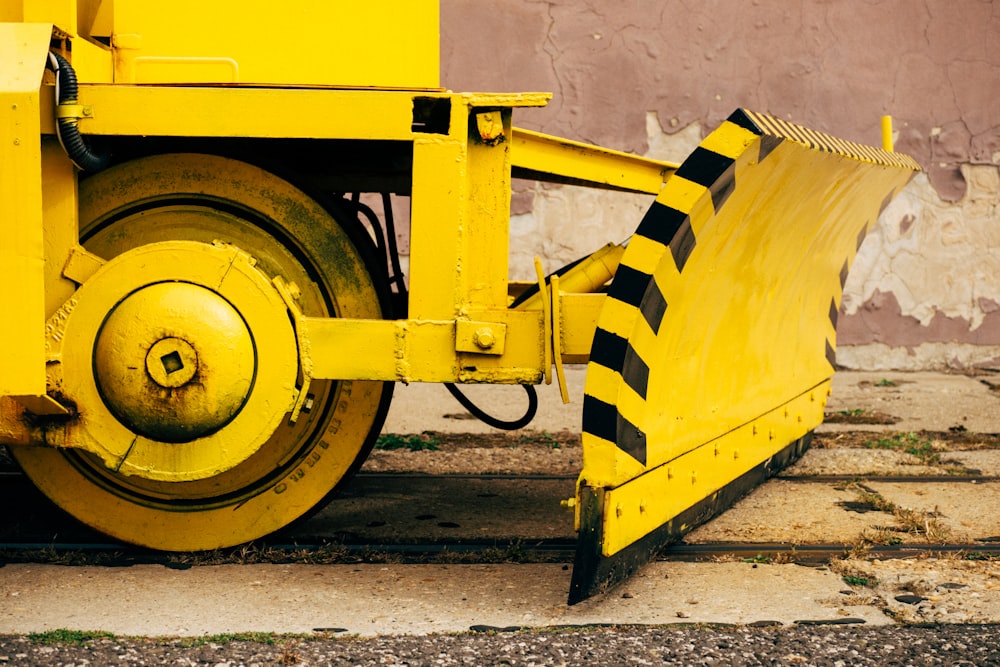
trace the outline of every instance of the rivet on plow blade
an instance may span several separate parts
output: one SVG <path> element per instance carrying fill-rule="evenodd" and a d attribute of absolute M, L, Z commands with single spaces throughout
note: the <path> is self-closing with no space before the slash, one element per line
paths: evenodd
<path fill-rule="evenodd" d="M 669 179 L 628 244 L 599 316 L 586 380 L 583 419 L 584 464 L 578 487 L 580 534 L 569 600 L 572 605 L 626 578 L 671 542 L 719 512 L 803 453 L 812 430 L 822 421 L 824 401 L 815 401 L 817 391 L 829 396 L 829 380 L 834 370 L 835 322 L 847 270 L 866 231 L 919 167 L 907 156 L 841 140 L 761 114 L 739 110 L 701 144 Z M 620 514 L 614 509 L 645 501 L 646 512 Z M 714 454 L 732 447 L 733 457 Z"/>

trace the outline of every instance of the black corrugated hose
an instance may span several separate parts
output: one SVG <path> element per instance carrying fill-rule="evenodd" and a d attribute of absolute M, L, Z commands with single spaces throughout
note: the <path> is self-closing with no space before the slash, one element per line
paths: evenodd
<path fill-rule="evenodd" d="M 57 137 L 72 162 L 81 170 L 90 172 L 99 171 L 108 165 L 109 155 L 95 153 L 86 144 L 77 126 L 78 118 L 57 118 Z M 54 52 L 50 52 L 48 66 L 56 75 L 56 105 L 77 104 L 78 88 L 76 74 L 66 59 Z"/>

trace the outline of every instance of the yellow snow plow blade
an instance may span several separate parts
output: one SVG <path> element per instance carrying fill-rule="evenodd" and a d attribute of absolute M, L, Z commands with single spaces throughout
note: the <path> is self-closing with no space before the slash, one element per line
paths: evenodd
<path fill-rule="evenodd" d="M 577 513 L 580 535 L 569 602 L 577 602 L 627 577 L 665 545 L 720 511 L 803 451 L 812 430 L 821 423 L 834 362 L 836 320 L 848 268 L 863 239 L 883 208 L 920 167 L 908 156 L 846 142 L 765 115 L 739 110 L 707 137 L 670 178 L 628 244 L 598 320 L 587 371 L 583 419 L 584 466 L 578 482 Z"/>

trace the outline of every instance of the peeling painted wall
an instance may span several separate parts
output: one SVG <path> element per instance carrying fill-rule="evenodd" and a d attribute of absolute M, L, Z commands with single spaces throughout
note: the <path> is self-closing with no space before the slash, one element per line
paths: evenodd
<path fill-rule="evenodd" d="M 517 125 L 650 156 L 680 161 L 700 139 L 740 105 L 763 111 L 852 140 L 878 144 L 880 116 L 890 114 L 895 117 L 897 149 L 913 155 L 925 170 L 886 211 L 860 252 L 848 281 L 840 321 L 838 363 L 857 368 L 926 368 L 1000 363 L 1000 4 L 984 0 L 791 0 L 780 2 L 724 0 L 655 3 L 627 0 L 557 2 L 502 0 L 487 4 L 463 0 L 442 0 L 442 82 L 454 90 L 551 91 L 556 96 L 548 108 L 518 112 Z M 516 278 L 531 278 L 531 256 L 541 255 L 552 268 L 630 233 L 640 220 L 648 198 L 518 182 L 512 204 L 511 274 Z"/>

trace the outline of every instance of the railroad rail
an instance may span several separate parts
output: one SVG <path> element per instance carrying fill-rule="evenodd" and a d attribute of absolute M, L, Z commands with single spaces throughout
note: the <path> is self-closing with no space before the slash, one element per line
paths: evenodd
<path fill-rule="evenodd" d="M 201 564 L 282 563 L 309 563 L 338 564 L 360 562 L 427 563 L 432 562 L 473 562 L 481 564 L 519 562 L 571 562 L 576 542 L 564 539 L 520 540 L 488 540 L 455 542 L 389 543 L 371 542 L 337 543 L 332 542 L 258 543 L 251 547 L 232 548 L 206 554 L 171 554 L 113 542 L 71 542 L 54 539 L 50 542 L 0 541 L 0 562 L 48 562 L 109 565 L 145 563 L 157 563 L 176 568 Z M 703 544 L 681 543 L 667 546 L 656 560 L 674 562 L 694 562 L 740 560 L 747 562 L 793 562 L 805 565 L 818 565 L 846 556 L 856 551 L 858 545 L 843 543 L 804 544 L 751 542 L 727 542 Z M 865 556 L 876 559 L 900 559 L 941 555 L 964 555 L 967 560 L 1000 560 L 1000 536 L 971 543 L 910 543 L 895 545 L 865 545 Z"/>
<path fill-rule="evenodd" d="M 29 481 L 17 472 L 3 472 L 0 493 L 30 504 L 30 527 L 10 516 L 0 519 L 0 562 L 54 562 L 76 564 L 115 564 L 158 563 L 170 567 L 189 567 L 196 564 L 289 562 L 318 563 L 388 562 L 399 563 L 468 562 L 481 563 L 534 562 L 572 562 L 576 542 L 569 529 L 562 537 L 535 537 L 522 531 L 510 536 L 450 536 L 431 529 L 397 536 L 367 536 L 328 530 L 323 523 L 305 524 L 296 531 L 286 531 L 244 546 L 206 552 L 165 553 L 111 541 L 76 523 L 54 508 L 39 494 L 31 495 Z M 698 543 L 677 542 L 659 553 L 659 560 L 689 562 L 721 560 L 742 560 L 748 562 L 794 562 L 806 565 L 820 565 L 852 554 L 878 559 L 897 559 L 948 554 L 974 560 L 1000 559 L 1000 535 L 962 541 L 920 541 L 921 537 L 901 534 L 899 543 L 881 544 L 835 539 L 822 542 L 733 541 Z M 575 478 L 565 475 L 362 473 L 347 487 L 341 501 L 379 502 L 378 487 L 403 482 L 419 485 L 479 482 L 485 484 L 513 483 L 572 487 Z M 865 484 L 869 483 L 984 484 L 1000 482 L 1000 477 L 991 475 L 781 475 L 776 479 L 799 484 Z M 484 506 L 495 501 L 494 494 L 479 494 Z M 569 517 L 561 515 L 551 506 L 553 520 L 569 522 Z M 516 527 L 521 523 L 518 517 L 510 517 L 510 525 Z M 430 521 L 428 527 L 447 525 Z M 366 484 L 377 490 L 366 493 Z"/>

